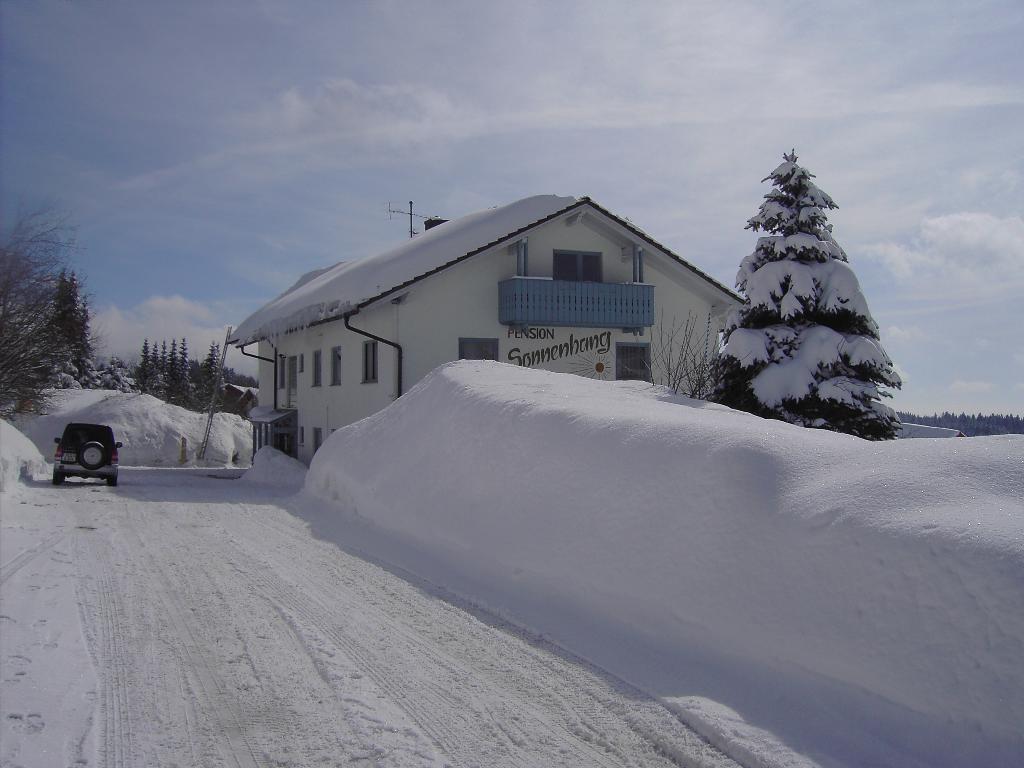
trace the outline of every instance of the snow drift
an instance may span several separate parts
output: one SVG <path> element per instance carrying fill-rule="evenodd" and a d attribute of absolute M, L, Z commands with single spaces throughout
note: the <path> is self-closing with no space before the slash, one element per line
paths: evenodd
<path fill-rule="evenodd" d="M 6 421 L 0 418 L 0 491 L 9 490 L 13 484 L 23 477 L 29 477 L 47 472 L 46 462 L 40 452 L 27 437 Z"/>
<path fill-rule="evenodd" d="M 715 710 L 702 697 L 719 701 L 826 764 L 886 763 L 947 765 L 1012 763 L 1024 753 L 1024 507 L 1024 437 L 1008 436 L 965 440 L 872 442 L 767 420 L 681 397 L 639 382 L 607 383 L 494 363 L 464 361 L 440 367 L 389 408 L 334 433 L 315 456 L 305 487 L 408 547 L 406 566 L 539 631 L 692 712 Z"/>
<path fill-rule="evenodd" d="M 98 423 L 112 426 L 116 440 L 124 443 L 118 454 L 121 466 L 179 466 L 182 436 L 186 441 L 186 465 L 197 465 L 196 454 L 202 442 L 208 415 L 172 405 L 147 394 L 124 393 L 110 390 L 61 390 L 56 392 L 50 413 L 36 417 L 22 424 L 23 431 L 45 456 L 53 456 L 54 438 L 61 435 L 68 422 Z M 218 413 L 215 417 L 204 464 L 209 466 L 250 463 L 252 442 L 250 424 L 238 415 Z"/>
<path fill-rule="evenodd" d="M 301 462 L 270 446 L 264 446 L 258 450 L 254 456 L 251 468 L 242 476 L 241 481 L 249 484 L 274 486 L 276 488 L 297 490 L 303 485 L 308 468 Z"/>

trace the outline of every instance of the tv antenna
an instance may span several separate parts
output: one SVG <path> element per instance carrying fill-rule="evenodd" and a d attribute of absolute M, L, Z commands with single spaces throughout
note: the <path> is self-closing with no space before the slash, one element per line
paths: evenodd
<path fill-rule="evenodd" d="M 409 207 L 408 211 L 393 208 L 389 201 L 387 210 L 389 217 L 389 221 L 395 214 L 409 217 L 409 237 L 412 238 L 417 233 L 414 228 L 413 217 L 426 220 L 434 217 L 413 213 L 413 201 L 408 202 Z"/>

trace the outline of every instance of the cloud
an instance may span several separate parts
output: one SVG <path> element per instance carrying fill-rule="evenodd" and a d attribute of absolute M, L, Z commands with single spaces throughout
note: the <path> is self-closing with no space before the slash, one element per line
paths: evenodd
<path fill-rule="evenodd" d="M 993 387 L 992 383 L 985 381 L 971 381 L 958 379 L 952 382 L 949 388 L 952 392 L 960 394 L 977 394 L 992 392 Z"/>
<path fill-rule="evenodd" d="M 130 308 L 121 308 L 112 304 L 105 306 L 93 315 L 92 329 L 101 339 L 101 352 L 105 355 L 121 357 L 130 360 L 138 357 L 144 340 L 148 338 L 151 344 L 166 340 L 169 344 L 174 339 L 188 339 L 190 357 L 203 358 L 211 343 L 223 344 L 228 323 L 223 318 L 237 319 L 239 313 L 225 305 L 200 303 L 178 295 L 167 296 L 152 296 Z M 255 373 L 255 365 L 233 350 L 229 350 L 227 364 L 242 372 L 251 374 Z"/>
<path fill-rule="evenodd" d="M 907 343 L 919 342 L 927 339 L 928 335 L 924 330 L 916 326 L 906 326 L 890 325 L 885 328 L 883 332 L 884 342 Z"/>
<path fill-rule="evenodd" d="M 1002 218 L 986 213 L 964 212 L 923 219 L 918 234 L 909 245 L 889 242 L 866 246 L 863 251 L 867 257 L 881 263 L 895 278 L 935 298 L 992 298 L 1024 287 L 1024 218 L 1016 215 Z"/>

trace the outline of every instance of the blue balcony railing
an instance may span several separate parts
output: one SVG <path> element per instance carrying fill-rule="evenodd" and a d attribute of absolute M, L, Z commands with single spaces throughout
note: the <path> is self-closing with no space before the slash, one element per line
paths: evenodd
<path fill-rule="evenodd" d="M 499 321 L 505 325 L 639 328 L 653 326 L 654 285 L 631 283 L 626 284 L 566 281 L 525 277 L 514 277 L 499 282 Z"/>

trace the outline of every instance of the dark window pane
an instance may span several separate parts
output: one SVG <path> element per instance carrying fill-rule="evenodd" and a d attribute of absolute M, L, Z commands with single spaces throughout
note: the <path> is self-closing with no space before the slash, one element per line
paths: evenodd
<path fill-rule="evenodd" d="M 578 279 L 582 281 L 601 282 L 602 279 L 600 254 L 594 253 L 584 253 L 580 255 L 580 275 Z"/>
<path fill-rule="evenodd" d="M 602 278 L 601 263 L 601 253 L 565 252 L 554 252 L 552 265 L 552 277 L 556 280 L 601 282 Z"/>
<path fill-rule="evenodd" d="M 498 339 L 459 339 L 459 358 L 473 360 L 498 360 Z"/>
<path fill-rule="evenodd" d="M 331 385 L 341 385 L 341 371 L 342 351 L 341 347 L 334 347 L 331 351 Z"/>
<path fill-rule="evenodd" d="M 616 348 L 616 379 L 623 380 L 650 380 L 649 363 L 649 345 L 627 345 L 619 344 Z"/>
<path fill-rule="evenodd" d="M 558 280 L 576 281 L 578 279 L 577 264 L 578 262 L 576 253 L 563 253 L 555 252 L 553 258 L 553 279 Z"/>
<path fill-rule="evenodd" d="M 363 382 L 377 382 L 377 341 L 366 341 L 363 346 Z"/>

